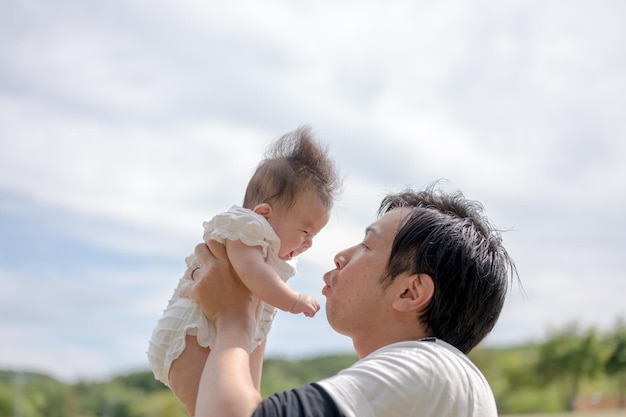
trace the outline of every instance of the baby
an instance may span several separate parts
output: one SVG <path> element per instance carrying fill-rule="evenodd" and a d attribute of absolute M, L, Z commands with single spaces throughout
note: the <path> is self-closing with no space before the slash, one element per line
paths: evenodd
<path fill-rule="evenodd" d="M 295 274 L 295 264 L 291 260 L 311 247 L 313 238 L 327 224 L 335 197 L 339 190 L 340 182 L 336 168 L 326 151 L 313 137 L 309 128 L 302 127 L 277 139 L 270 147 L 248 183 L 242 207 L 235 206 L 204 222 L 204 242 L 224 244 L 228 258 L 241 280 L 259 300 L 256 316 L 256 333 L 249 347 L 251 354 L 250 371 L 257 388 L 260 384 L 265 341 L 276 312 L 276 308 L 296 314 L 302 313 L 308 317 L 314 316 L 321 306 L 312 296 L 297 293 L 286 284 L 286 280 Z M 169 303 L 153 332 L 148 351 L 149 362 L 156 379 L 169 386 L 193 417 L 200 375 L 214 339 L 214 325 L 208 322 L 198 306 L 189 299 L 181 296 L 198 266 L 195 256 L 191 255 L 186 259 L 187 271 L 180 280 Z M 190 386 L 189 379 L 196 381 L 194 393 L 176 387 Z M 173 367 L 177 369 L 170 380 L 170 371 Z M 176 382 L 186 380 L 185 384 Z"/>

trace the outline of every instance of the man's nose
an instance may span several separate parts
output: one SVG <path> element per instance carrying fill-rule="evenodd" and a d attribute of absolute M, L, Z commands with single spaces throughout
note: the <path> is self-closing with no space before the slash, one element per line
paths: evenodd
<path fill-rule="evenodd" d="M 355 245 L 347 248 L 339 252 L 336 256 L 336 265 L 338 265 L 338 269 L 341 269 L 346 266 L 346 265 L 351 259 L 356 252 L 361 246 L 361 244 L 357 244 Z M 339 263 L 337 263 L 337 259 L 339 259 Z"/>
<path fill-rule="evenodd" d="M 336 267 L 336 269 L 340 270 L 347 264 L 349 257 L 349 253 L 352 248 L 348 248 L 341 251 L 336 254 L 334 258 L 334 262 Z"/>

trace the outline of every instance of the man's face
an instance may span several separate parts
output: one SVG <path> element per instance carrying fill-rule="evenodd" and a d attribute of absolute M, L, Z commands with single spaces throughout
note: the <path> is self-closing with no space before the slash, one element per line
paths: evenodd
<path fill-rule="evenodd" d="M 411 212 L 411 208 L 399 208 L 388 212 L 373 223 L 367 228 L 363 241 L 359 244 L 339 252 L 335 257 L 336 269 L 328 272 L 324 275 L 325 286 L 322 292 L 326 299 L 326 312 L 329 323 L 337 332 L 348 336 L 356 340 L 361 338 L 376 337 L 378 331 L 388 324 L 383 321 L 390 316 L 386 314 L 391 308 L 390 301 L 381 287 L 380 278 L 385 274 L 385 270 L 389 257 L 393 241 L 404 219 Z"/>

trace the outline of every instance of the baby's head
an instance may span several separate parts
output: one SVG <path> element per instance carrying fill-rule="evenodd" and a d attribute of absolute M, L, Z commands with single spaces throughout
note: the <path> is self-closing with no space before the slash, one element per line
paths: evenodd
<path fill-rule="evenodd" d="M 327 149 L 316 140 L 308 127 L 302 127 L 284 135 L 271 144 L 248 184 L 242 207 L 253 210 L 266 218 L 281 240 L 279 256 L 283 259 L 288 259 L 305 251 L 311 247 L 313 238 L 328 222 L 334 200 L 339 191 L 341 182 L 334 163 L 328 156 Z"/>

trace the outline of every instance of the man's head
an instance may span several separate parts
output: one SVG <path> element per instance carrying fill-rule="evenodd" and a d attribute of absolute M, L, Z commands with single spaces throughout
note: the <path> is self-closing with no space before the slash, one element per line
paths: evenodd
<path fill-rule="evenodd" d="M 385 273 L 381 278 L 381 286 L 386 289 L 402 274 L 428 275 L 434 283 L 434 292 L 430 301 L 417 317 L 421 324 L 430 334 L 446 341 L 466 353 L 478 344 L 493 328 L 501 312 L 507 291 L 509 281 L 516 272 L 515 265 L 502 244 L 500 232 L 494 228 L 484 214 L 482 204 L 466 199 L 461 192 L 445 193 L 432 186 L 422 191 L 408 190 L 385 197 L 379 209 L 379 216 L 400 207 L 411 209 L 394 238 Z"/>

